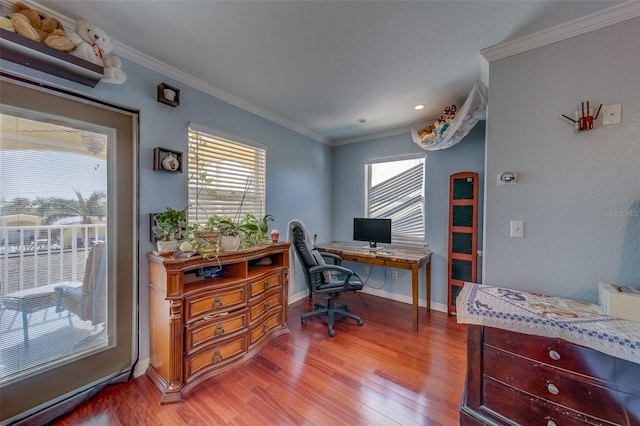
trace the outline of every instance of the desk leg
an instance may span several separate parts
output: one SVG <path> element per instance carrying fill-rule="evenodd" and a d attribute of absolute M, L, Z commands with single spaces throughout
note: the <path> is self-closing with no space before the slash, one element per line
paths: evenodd
<path fill-rule="evenodd" d="M 419 314 L 419 298 L 418 300 L 419 295 L 418 291 L 419 287 L 419 264 L 412 264 L 411 273 L 412 271 L 412 288 L 413 316 L 413 331 L 418 333 L 419 326 L 419 322 L 418 318 Z"/>

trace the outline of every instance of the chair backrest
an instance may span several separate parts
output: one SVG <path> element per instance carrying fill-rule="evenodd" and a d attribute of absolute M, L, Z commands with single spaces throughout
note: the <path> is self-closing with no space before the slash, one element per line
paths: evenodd
<path fill-rule="evenodd" d="M 75 314 L 84 321 L 91 320 L 94 325 L 104 322 L 106 317 L 106 294 L 107 256 L 106 243 L 100 242 L 90 249 L 86 260 L 84 276 L 80 292 L 76 293 L 64 293 L 59 303 L 61 307 Z"/>
<path fill-rule="evenodd" d="M 289 230 L 292 240 L 292 245 L 302 267 L 307 285 L 310 291 L 314 292 L 317 286 L 321 284 L 322 274 L 313 274 L 309 273 L 309 269 L 314 266 L 318 266 L 318 264 L 311 252 L 313 250 L 309 246 L 308 231 L 302 223 L 295 221 L 291 221 L 289 225 L 290 229 Z"/>

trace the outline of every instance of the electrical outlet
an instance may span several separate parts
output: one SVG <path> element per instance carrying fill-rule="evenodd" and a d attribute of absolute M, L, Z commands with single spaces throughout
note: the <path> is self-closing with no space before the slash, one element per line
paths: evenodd
<path fill-rule="evenodd" d="M 397 271 L 392 271 L 391 275 L 394 280 L 398 279 L 398 275 Z"/>
<path fill-rule="evenodd" d="M 364 267 L 364 275 L 368 275 L 370 272 L 370 266 L 366 265 Z"/>

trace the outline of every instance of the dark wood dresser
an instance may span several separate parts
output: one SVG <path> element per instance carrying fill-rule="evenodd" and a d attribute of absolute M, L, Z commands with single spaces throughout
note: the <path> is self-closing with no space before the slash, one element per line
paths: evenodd
<path fill-rule="evenodd" d="M 467 380 L 460 410 L 460 425 L 585 425 L 640 425 L 640 364 L 614 357 L 592 349 L 570 343 L 564 340 L 518 333 L 485 326 L 469 325 L 467 371 Z"/>

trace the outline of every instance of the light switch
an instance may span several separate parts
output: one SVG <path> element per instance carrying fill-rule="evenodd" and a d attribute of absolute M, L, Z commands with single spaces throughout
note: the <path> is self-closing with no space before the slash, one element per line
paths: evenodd
<path fill-rule="evenodd" d="M 613 104 L 609 105 L 603 106 L 602 111 L 602 125 L 616 124 L 621 122 L 621 104 Z"/>
<path fill-rule="evenodd" d="M 524 221 L 511 221 L 510 224 L 510 237 L 517 238 L 524 238 Z"/>

